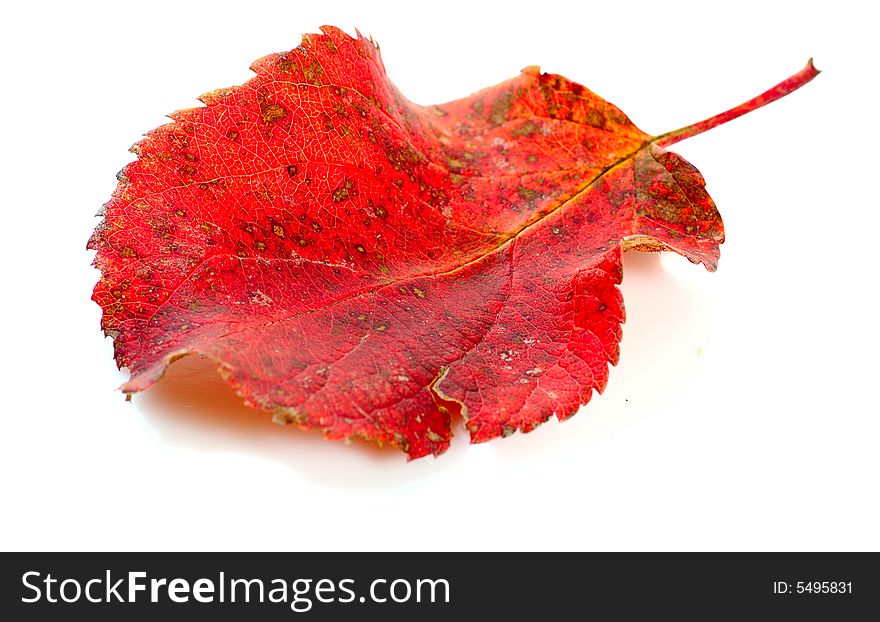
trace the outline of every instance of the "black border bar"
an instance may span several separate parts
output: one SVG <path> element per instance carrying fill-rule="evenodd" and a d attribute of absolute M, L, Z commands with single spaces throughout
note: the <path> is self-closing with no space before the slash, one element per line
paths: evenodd
<path fill-rule="evenodd" d="M 509 620 L 603 619 L 657 618 L 692 619 L 742 618 L 855 619 L 880 611 L 880 560 L 877 553 L 173 553 L 3 553 L 1 585 L 3 619 L 28 620 L 78 619 L 99 620 L 335 620 L 342 619 L 429 620 L 472 619 L 480 615 Z M 72 604 L 59 600 L 60 581 L 70 580 L 64 589 L 69 600 L 91 580 L 91 597 L 104 601 L 108 572 L 112 583 L 122 580 L 108 602 L 90 603 L 83 594 Z M 255 580 L 251 602 L 243 602 L 244 584 L 236 584 L 238 599 L 230 603 L 229 588 L 231 580 Z M 133 580 L 146 589 L 135 591 L 135 602 L 126 602 L 129 572 L 145 573 Z M 171 601 L 167 587 L 172 579 L 178 579 L 174 593 L 180 602 Z M 269 603 L 268 592 L 275 587 L 278 600 L 286 593 L 285 602 Z M 157 579 L 156 603 L 150 600 L 151 579 Z M 40 601 L 25 603 L 37 595 L 24 581 L 40 589 Z M 298 607 L 307 611 L 292 611 L 294 591 L 298 592 Z M 55 581 L 47 596 L 45 580 L 50 574 Z M 264 603 L 257 602 L 260 581 L 264 588 Z M 200 600 L 195 599 L 195 583 L 201 578 Z M 221 603 L 219 584 L 226 585 Z"/>

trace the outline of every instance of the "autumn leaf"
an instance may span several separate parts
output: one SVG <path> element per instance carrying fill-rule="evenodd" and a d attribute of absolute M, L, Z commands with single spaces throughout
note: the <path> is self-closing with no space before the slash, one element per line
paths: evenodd
<path fill-rule="evenodd" d="M 139 157 L 118 174 L 119 183 L 89 244 L 102 275 L 92 297 L 103 309 L 102 328 L 114 341 L 117 364 L 132 373 L 123 390 L 130 394 L 152 386 L 176 358 L 195 352 L 217 361 L 220 373 L 251 406 L 274 413 L 275 420 L 321 431 L 330 439 L 357 437 L 399 447 L 412 458 L 444 452 L 451 439 L 451 416 L 463 416 L 473 443 L 532 429 L 551 417 L 566 419 L 606 385 L 609 365 L 617 363 L 624 311 L 620 291 L 622 250 L 672 250 L 714 271 L 723 237 L 722 221 L 697 169 L 665 147 L 784 96 L 818 75 L 812 64 L 764 94 L 710 120 L 659 136 L 645 135 L 616 107 L 569 79 L 530 67 L 513 79 L 448 104 L 424 107 L 408 102 L 388 79 L 375 44 L 327 26 L 292 51 L 263 57 L 251 66 L 256 76 L 243 85 L 201 95 L 204 106 L 180 111 L 131 149 Z"/>

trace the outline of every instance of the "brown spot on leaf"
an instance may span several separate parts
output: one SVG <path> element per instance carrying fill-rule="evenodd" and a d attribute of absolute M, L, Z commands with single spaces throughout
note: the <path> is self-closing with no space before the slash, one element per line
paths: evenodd
<path fill-rule="evenodd" d="M 590 126 L 600 129 L 604 129 L 606 125 L 607 121 L 605 115 L 601 111 L 594 109 L 590 109 L 586 116 L 585 121 Z"/>
<path fill-rule="evenodd" d="M 493 102 L 489 117 L 490 124 L 497 125 L 505 122 L 506 120 L 514 100 L 514 94 L 508 91 L 499 95 Z"/>
<path fill-rule="evenodd" d="M 277 121 L 283 118 L 287 115 L 287 110 L 282 106 L 276 103 L 262 102 L 260 105 L 261 116 L 264 124 L 268 125 Z"/>
<path fill-rule="evenodd" d="M 355 188 L 356 183 L 352 180 L 346 179 L 343 183 L 334 190 L 331 197 L 333 202 L 341 202 L 357 194 Z"/>
<path fill-rule="evenodd" d="M 289 58 L 287 54 L 279 56 L 276 60 L 276 66 L 279 71 L 286 72 L 290 72 L 296 65 L 295 61 Z"/>
<path fill-rule="evenodd" d="M 447 167 L 452 171 L 459 171 L 467 167 L 469 165 L 463 161 L 453 157 L 448 157 L 446 160 Z"/>
<path fill-rule="evenodd" d="M 528 201 L 532 201 L 539 198 L 543 197 L 542 192 L 528 188 L 522 185 L 518 185 L 516 189 L 517 193 L 521 199 Z"/>
<path fill-rule="evenodd" d="M 523 124 L 516 128 L 512 131 L 512 135 L 518 137 L 528 137 L 533 135 L 538 132 L 539 129 L 536 123 L 532 120 L 528 120 Z"/>
<path fill-rule="evenodd" d="M 321 76 L 323 76 L 324 72 L 320 65 L 317 61 L 313 61 L 309 66 L 304 69 L 303 74 L 304 80 L 309 83 L 315 85 L 321 85 Z"/>

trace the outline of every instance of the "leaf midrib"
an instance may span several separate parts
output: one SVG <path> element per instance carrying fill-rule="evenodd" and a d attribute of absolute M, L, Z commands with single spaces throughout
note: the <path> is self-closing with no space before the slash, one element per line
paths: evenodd
<path fill-rule="evenodd" d="M 651 137 L 639 146 L 604 169 L 594 177 L 580 186 L 571 196 L 537 218 L 522 225 L 515 231 L 502 237 L 496 246 L 450 269 L 443 269 L 412 274 L 380 283 L 360 290 L 328 303 L 284 317 L 255 324 L 249 324 L 239 329 L 225 333 L 218 338 L 222 339 L 243 332 L 292 321 L 317 312 L 327 310 L 363 296 L 375 294 L 386 288 L 424 278 L 448 276 L 475 264 L 496 253 L 501 252 L 523 234 L 543 222 L 550 216 L 560 211 L 590 190 L 597 181 L 616 168 L 628 162 L 656 141 L 659 137 Z M 215 255 L 208 259 L 222 255 Z"/>

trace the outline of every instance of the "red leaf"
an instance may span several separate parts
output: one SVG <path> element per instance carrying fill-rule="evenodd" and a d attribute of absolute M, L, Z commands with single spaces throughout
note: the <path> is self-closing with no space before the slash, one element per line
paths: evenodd
<path fill-rule="evenodd" d="M 624 312 L 619 290 L 622 249 L 674 250 L 714 271 L 723 225 L 698 170 L 664 147 L 778 98 L 816 76 L 812 65 L 760 97 L 708 121 L 654 138 L 638 130 L 619 109 L 568 79 L 527 67 L 519 77 L 445 105 L 422 107 L 407 101 L 388 80 L 377 49 L 369 40 L 326 27 L 290 52 L 266 56 L 251 65 L 256 76 L 244 85 L 202 95 L 203 107 L 178 112 L 132 149 L 139 157 L 119 174 L 120 182 L 90 243 L 102 274 L 92 297 L 103 307 L 102 329 L 114 339 L 117 363 L 132 370 L 123 391 L 134 393 L 155 384 L 172 360 L 196 352 L 217 360 L 222 376 L 253 406 L 274 412 L 276 420 L 323 431 L 329 439 L 359 437 L 400 447 L 411 457 L 443 453 L 451 439 L 450 416 L 461 414 L 474 442 L 532 429 L 550 417 L 567 418 L 607 383 L 608 363 L 616 364 Z"/>

